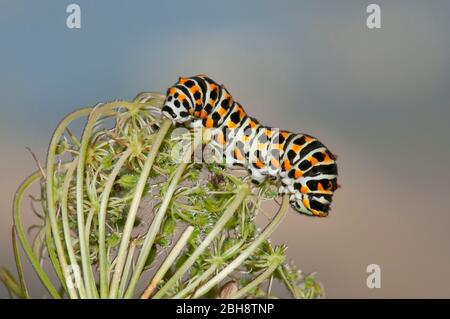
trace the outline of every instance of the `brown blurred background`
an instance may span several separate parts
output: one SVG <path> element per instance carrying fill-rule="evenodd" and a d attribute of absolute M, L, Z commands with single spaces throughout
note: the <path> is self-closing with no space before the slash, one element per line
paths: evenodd
<path fill-rule="evenodd" d="M 0 2 L 0 109 L 0 264 L 13 268 L 13 257 L 10 244 L 11 210 L 14 191 L 21 181 L 36 168 L 25 147 L 31 147 L 43 163 L 51 133 L 61 118 L 75 108 L 113 99 L 130 98 L 140 91 L 163 91 L 181 75 L 206 73 L 226 86 L 251 114 L 266 124 L 317 136 L 338 155 L 341 188 L 337 193 L 332 213 L 325 219 L 313 219 L 291 212 L 273 237 L 275 241 L 289 244 L 288 256 L 306 272 L 316 272 L 330 298 L 450 297 L 450 210 L 448 206 L 450 191 L 450 170 L 447 161 L 450 154 L 450 39 L 450 2 L 444 0 L 424 1 L 406 0 L 376 1 L 381 7 L 382 29 L 370 31 L 365 25 L 367 1 L 191 1 L 76 1 L 82 8 L 82 26 L 79 31 L 66 28 L 66 1 L 15 1 Z M 366 285 L 366 266 L 373 263 L 380 264 L 382 273 L 380 289 L 368 289 Z M 44 296 L 37 279 L 30 292 L 36 297 Z M 6 290 L 0 286 L 0 297 L 7 297 Z M 34 278 L 33 272 L 27 271 L 28 278 Z"/>

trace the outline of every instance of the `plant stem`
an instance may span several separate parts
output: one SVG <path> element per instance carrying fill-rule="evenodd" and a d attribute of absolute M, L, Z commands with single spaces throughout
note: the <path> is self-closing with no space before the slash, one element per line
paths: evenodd
<path fill-rule="evenodd" d="M 175 171 L 170 181 L 170 183 L 165 194 L 158 211 L 155 216 L 148 230 L 142 247 L 140 251 L 139 257 L 127 290 L 124 298 L 132 298 L 135 287 L 145 266 L 146 261 L 153 245 L 154 241 L 163 221 L 166 212 L 176 189 L 186 168 L 191 161 L 191 156 L 199 144 L 200 143 L 195 143 L 185 153 L 179 165 Z"/>
<path fill-rule="evenodd" d="M 195 262 L 196 260 L 211 243 L 214 239 L 220 232 L 228 221 L 234 214 L 235 212 L 242 203 L 249 193 L 249 188 L 247 184 L 242 184 L 238 189 L 235 197 L 231 204 L 227 208 L 223 214 L 217 222 L 213 228 L 208 234 L 203 241 L 192 254 L 175 273 L 159 291 L 155 294 L 154 298 L 158 299 L 164 296 L 166 293 L 182 276 Z"/>
<path fill-rule="evenodd" d="M 86 240 L 86 234 L 84 216 L 84 209 L 83 205 L 84 197 L 83 193 L 84 185 L 84 171 L 87 151 L 93 128 L 99 118 L 104 107 L 104 106 L 97 109 L 95 107 L 89 116 L 83 132 L 79 154 L 79 159 L 77 168 L 76 187 L 76 201 L 77 221 L 81 258 L 83 273 L 87 295 L 87 298 L 95 298 L 96 294 L 95 281 L 90 261 L 89 244 L 88 240 Z"/>
<path fill-rule="evenodd" d="M 289 281 L 285 273 L 285 268 L 286 267 L 282 266 L 277 269 L 278 272 L 282 278 L 285 284 L 288 288 L 292 295 L 295 299 L 301 299 L 301 297 L 297 290 Z"/>
<path fill-rule="evenodd" d="M 55 152 L 60 139 L 66 128 L 72 121 L 79 117 L 87 115 L 91 112 L 91 108 L 84 108 L 70 114 L 62 120 L 53 134 L 49 147 L 47 158 L 46 184 L 47 204 L 48 215 L 50 222 L 51 229 L 61 267 L 65 273 L 63 274 L 68 277 L 69 275 L 67 271 L 67 264 L 59 232 L 56 214 L 55 203 L 54 196 L 55 198 L 54 189 L 54 164 L 56 155 Z M 81 239 L 80 243 L 84 241 Z"/>
<path fill-rule="evenodd" d="M 119 298 L 123 298 L 125 291 L 129 275 L 130 269 L 131 271 L 133 259 L 136 246 L 136 241 L 131 241 L 130 243 L 130 247 L 128 253 L 124 268 L 124 272 L 119 287 Z"/>
<path fill-rule="evenodd" d="M 45 234 L 46 246 L 49 258 L 57 276 L 61 283 L 63 291 L 68 292 L 70 299 L 77 299 L 78 297 L 74 287 L 66 284 L 70 282 L 70 276 L 68 266 L 64 275 L 63 270 L 58 260 L 57 254 L 55 251 L 55 247 L 52 238 L 51 228 L 48 217 L 45 224 Z"/>
<path fill-rule="evenodd" d="M 26 299 L 28 297 L 27 296 L 20 286 L 16 281 L 12 275 L 6 268 L 2 267 L 0 267 L 0 280 L 6 287 L 12 299 L 13 295 L 15 295 L 20 298 L 22 299 Z"/>
<path fill-rule="evenodd" d="M 64 237 L 71 267 L 74 275 L 76 287 L 77 287 L 79 292 L 80 298 L 86 298 L 86 294 L 84 285 L 83 280 L 81 276 L 80 269 L 73 248 L 72 238 L 70 233 L 70 229 L 68 215 L 68 194 L 71 182 L 74 175 L 74 172 L 77 166 L 77 158 L 75 158 L 72 163 L 70 163 L 67 169 L 65 178 L 63 183 L 61 199 L 61 215 L 63 227 Z M 69 285 L 73 284 L 72 282 L 68 282 Z"/>
<path fill-rule="evenodd" d="M 101 298 L 107 298 L 108 294 L 108 264 L 109 262 L 106 250 L 106 214 L 110 193 L 113 186 L 116 178 L 123 166 L 125 162 L 133 151 L 131 149 L 127 149 L 121 156 L 113 168 L 104 187 L 102 195 L 99 213 L 98 217 L 99 229 L 99 251 L 100 273 L 100 294 Z"/>
<path fill-rule="evenodd" d="M 22 291 L 25 298 L 28 299 L 30 298 L 26 283 L 23 272 L 22 264 L 20 259 L 19 250 L 17 245 L 16 232 L 14 226 L 12 229 L 12 235 L 13 251 L 14 253 L 16 266 Z"/>
<path fill-rule="evenodd" d="M 22 224 L 21 217 L 21 205 L 24 194 L 27 189 L 37 180 L 42 176 L 40 171 L 37 171 L 30 176 L 21 184 L 16 192 L 14 200 L 13 210 L 13 214 L 14 226 L 16 230 L 17 235 L 22 246 L 25 252 L 27 257 L 32 265 L 44 287 L 46 288 L 52 297 L 56 299 L 60 299 L 61 297 L 59 293 L 47 275 L 42 268 L 37 257 L 35 256 L 31 247 L 27 240 L 25 232 Z"/>
<path fill-rule="evenodd" d="M 173 264 L 182 251 L 190 237 L 194 229 L 194 226 L 188 226 L 180 237 L 177 242 L 156 273 L 141 297 L 141 299 L 148 299 L 152 294 L 154 290 L 170 268 Z"/>
<path fill-rule="evenodd" d="M 162 123 L 157 136 L 148 155 L 143 168 L 137 184 L 135 193 L 127 217 L 117 257 L 116 266 L 111 284 L 109 298 L 116 298 L 120 280 L 122 273 L 126 257 L 126 253 L 138 208 L 140 203 L 144 188 L 147 182 L 148 177 L 161 145 L 167 132 L 172 124 L 171 121 L 166 119 Z"/>
<path fill-rule="evenodd" d="M 106 115 L 114 114 L 114 109 L 118 107 L 125 107 L 129 109 L 135 106 L 133 103 L 122 101 L 117 101 L 115 102 L 107 103 L 98 107 L 94 108 L 90 114 L 82 135 L 77 171 L 76 186 L 77 220 L 80 244 L 80 251 L 86 291 L 88 299 L 98 297 L 98 294 L 93 273 L 91 266 L 89 248 L 89 243 L 86 237 L 86 234 L 84 218 L 83 203 L 84 198 L 83 194 L 84 178 L 84 171 L 87 152 L 93 129 L 97 121 L 101 116 Z M 52 176 L 49 173 L 48 176 Z"/>
<path fill-rule="evenodd" d="M 274 262 L 262 273 L 255 278 L 249 283 L 244 287 L 228 297 L 228 299 L 238 299 L 244 297 L 263 282 L 278 268 L 282 261 L 281 257 L 279 262 Z"/>
<path fill-rule="evenodd" d="M 176 294 L 173 298 L 174 299 L 178 299 L 185 298 L 190 292 L 196 288 L 203 282 L 211 276 L 218 268 L 218 264 L 214 263 L 202 274 L 189 284 L 182 290 Z"/>
<path fill-rule="evenodd" d="M 276 215 L 263 231 L 243 252 L 234 260 L 214 277 L 209 281 L 197 290 L 193 297 L 196 298 L 203 295 L 220 282 L 238 267 L 268 238 L 277 227 L 280 223 L 287 212 L 289 205 L 289 198 L 286 194 L 283 197 L 282 203 Z"/>

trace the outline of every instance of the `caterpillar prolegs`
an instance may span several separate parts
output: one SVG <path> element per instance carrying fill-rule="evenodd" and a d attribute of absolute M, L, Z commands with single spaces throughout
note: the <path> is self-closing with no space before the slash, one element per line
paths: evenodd
<path fill-rule="evenodd" d="M 258 183 L 268 177 L 279 178 L 281 183 L 279 194 L 290 194 L 290 205 L 297 211 L 304 214 L 323 217 L 328 215 L 333 194 L 337 187 L 337 168 L 335 156 L 317 139 L 309 135 L 284 131 L 261 125 L 256 119 L 249 116 L 238 102 L 234 101 L 231 95 L 223 85 L 219 85 L 204 74 L 191 77 L 183 77 L 168 90 L 162 111 L 164 116 L 178 123 L 190 122 L 194 126 L 201 126 L 210 130 L 212 138 L 211 142 L 214 147 L 223 148 L 225 163 L 230 166 L 242 166 L 246 168 L 254 181 Z"/>

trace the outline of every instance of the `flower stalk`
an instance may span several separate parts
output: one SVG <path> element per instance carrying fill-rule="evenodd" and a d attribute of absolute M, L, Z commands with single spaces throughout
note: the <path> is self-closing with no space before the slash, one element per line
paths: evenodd
<path fill-rule="evenodd" d="M 137 184 L 134 197 L 128 213 L 126 222 L 119 249 L 115 268 L 110 290 L 109 297 L 114 299 L 116 298 L 125 261 L 127 249 L 135 220 L 145 185 L 146 185 L 149 174 L 156 157 L 159 149 L 171 125 L 171 121 L 165 120 L 161 125 L 159 132 L 150 151 L 146 160 Z"/>
<path fill-rule="evenodd" d="M 188 226 L 179 239 L 176 244 L 171 251 L 150 282 L 148 286 L 142 295 L 141 294 L 141 299 L 149 299 L 159 283 L 165 275 L 185 247 L 188 240 L 194 230 L 194 226 Z"/>
<path fill-rule="evenodd" d="M 289 205 L 289 198 L 287 195 L 283 195 L 282 203 L 276 215 L 272 220 L 266 227 L 262 233 L 249 245 L 240 255 L 209 281 L 203 285 L 197 290 L 193 296 L 193 298 L 197 298 L 203 295 L 216 285 L 220 283 L 224 279 L 232 272 L 238 267 L 268 238 L 281 222 L 287 212 Z"/>
<path fill-rule="evenodd" d="M 194 264 L 196 260 L 218 235 L 225 225 L 230 219 L 249 194 L 249 188 L 247 184 L 242 184 L 236 192 L 235 198 L 232 202 L 227 208 L 221 217 L 216 223 L 212 230 L 208 234 L 202 242 L 177 271 L 161 289 L 155 294 L 154 299 L 158 299 L 164 296 L 169 289 L 177 282 L 190 267 Z"/>

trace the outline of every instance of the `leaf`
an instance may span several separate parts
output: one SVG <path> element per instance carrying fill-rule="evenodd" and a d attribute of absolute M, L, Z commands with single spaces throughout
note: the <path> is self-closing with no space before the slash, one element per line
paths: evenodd
<path fill-rule="evenodd" d="M 130 174 L 124 174 L 126 175 L 122 175 L 119 179 L 118 182 L 121 187 L 128 189 L 134 188 L 136 185 L 139 179 L 139 177 L 138 175 Z"/>
<path fill-rule="evenodd" d="M 103 158 L 101 162 L 101 167 L 106 170 L 109 170 L 113 165 L 113 155 L 114 154 L 110 153 Z"/>
<path fill-rule="evenodd" d="M 148 256 L 146 260 L 144 268 L 146 268 L 152 265 L 152 264 L 155 259 L 157 251 L 155 247 L 152 247 Z"/>
<path fill-rule="evenodd" d="M 109 237 L 108 242 L 110 247 L 112 248 L 114 247 L 119 243 L 120 237 L 117 233 L 112 233 Z"/>
<path fill-rule="evenodd" d="M 176 227 L 176 223 L 175 219 L 169 216 L 164 223 L 162 230 L 162 233 L 167 236 L 170 235 L 172 235 Z"/>

